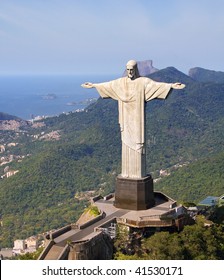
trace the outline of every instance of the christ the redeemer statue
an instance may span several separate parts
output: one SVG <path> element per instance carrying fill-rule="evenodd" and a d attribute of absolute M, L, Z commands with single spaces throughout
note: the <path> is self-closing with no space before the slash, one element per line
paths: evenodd
<path fill-rule="evenodd" d="M 173 89 L 183 89 L 186 85 L 179 83 L 168 83 L 156 82 L 151 79 L 144 77 L 140 77 L 139 74 L 136 61 L 131 60 L 126 64 L 127 77 L 123 77 L 112 81 L 96 84 L 87 82 L 81 86 L 85 88 L 96 88 L 96 89 L 102 98 L 111 98 L 118 101 L 119 115 L 119 122 L 121 131 L 122 149 L 122 164 L 121 177 L 126 178 L 142 178 L 146 176 L 146 162 L 145 145 L 146 141 L 145 136 L 145 103 L 153 99 L 165 99 L 171 91 Z"/>

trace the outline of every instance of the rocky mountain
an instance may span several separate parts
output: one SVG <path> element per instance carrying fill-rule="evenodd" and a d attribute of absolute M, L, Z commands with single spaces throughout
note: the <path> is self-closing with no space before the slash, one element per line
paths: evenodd
<path fill-rule="evenodd" d="M 138 61 L 137 63 L 139 71 L 140 76 L 146 76 L 151 74 L 159 70 L 153 66 L 153 61 L 151 60 L 146 60 L 144 61 Z"/>
<path fill-rule="evenodd" d="M 220 83 L 224 83 L 224 72 L 211 70 L 205 69 L 198 67 L 194 67 L 196 68 L 191 68 L 189 71 L 189 76 L 196 81 L 201 82 L 209 82 Z"/>
<path fill-rule="evenodd" d="M 147 76 L 159 70 L 153 66 L 153 61 L 151 60 L 145 60 L 143 61 L 137 61 L 138 68 L 140 76 Z M 123 76 L 126 76 L 126 71 L 124 71 Z"/>

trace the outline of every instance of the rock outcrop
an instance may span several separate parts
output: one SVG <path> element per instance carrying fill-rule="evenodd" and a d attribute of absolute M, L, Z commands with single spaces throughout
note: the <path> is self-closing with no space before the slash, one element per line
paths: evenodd
<path fill-rule="evenodd" d="M 137 61 L 138 68 L 140 76 L 147 76 L 159 70 L 160 69 L 155 68 L 153 65 L 153 61 L 151 60 L 145 60 L 143 61 Z M 126 69 L 123 74 L 123 76 L 126 76 Z"/>

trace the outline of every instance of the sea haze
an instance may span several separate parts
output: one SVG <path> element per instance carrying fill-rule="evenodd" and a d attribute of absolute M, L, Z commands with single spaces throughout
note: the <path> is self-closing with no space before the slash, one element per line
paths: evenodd
<path fill-rule="evenodd" d="M 48 75 L 44 76 L 0 76 L 0 112 L 11 114 L 27 120 L 34 116 L 51 116 L 58 115 L 64 112 L 68 112 L 85 108 L 87 104 L 82 104 L 82 101 L 91 98 L 98 98 L 99 96 L 95 89 L 88 90 L 81 87 L 81 84 L 87 81 L 94 82 L 102 82 L 117 78 L 115 75 L 99 76 L 93 76 L 63 75 L 53 76 Z"/>

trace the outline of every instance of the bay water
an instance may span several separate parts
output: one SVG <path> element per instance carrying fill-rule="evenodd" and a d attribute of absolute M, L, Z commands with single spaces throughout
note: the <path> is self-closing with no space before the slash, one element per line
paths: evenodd
<path fill-rule="evenodd" d="M 1 112 L 16 116 L 26 120 L 39 116 L 53 116 L 77 110 L 78 109 L 84 109 L 88 104 L 90 99 L 95 99 L 99 97 L 99 95 L 95 89 L 85 89 L 81 87 L 81 84 L 85 82 L 91 82 L 95 83 L 108 81 L 114 79 L 116 75 L 100 75 L 96 76 L 92 75 L 51 75 L 17 76 L 9 75 L 7 76 L 0 76 L 0 112 Z"/>

